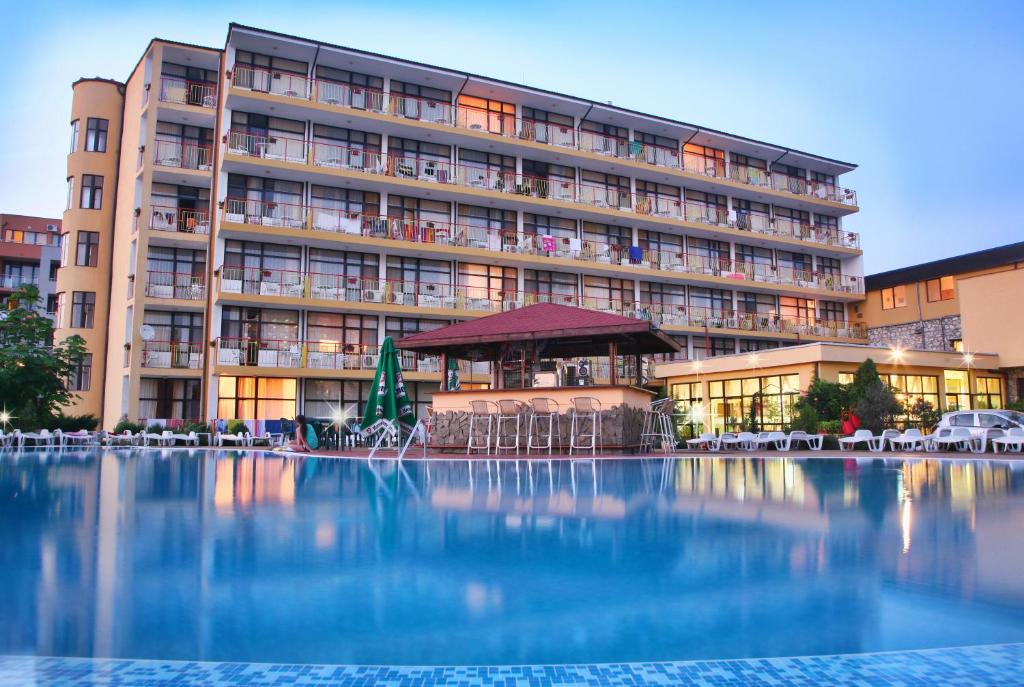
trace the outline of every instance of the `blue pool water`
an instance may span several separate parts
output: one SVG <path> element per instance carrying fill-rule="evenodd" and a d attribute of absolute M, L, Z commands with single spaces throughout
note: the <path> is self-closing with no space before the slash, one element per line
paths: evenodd
<path fill-rule="evenodd" d="M 579 663 L 832 654 L 1024 641 L 1024 466 L 995 462 L 690 459 L 534 463 L 407 463 L 400 472 L 391 464 L 202 451 L 121 451 L 0 457 L 0 654 L 346 664 L 498 664 Z"/>

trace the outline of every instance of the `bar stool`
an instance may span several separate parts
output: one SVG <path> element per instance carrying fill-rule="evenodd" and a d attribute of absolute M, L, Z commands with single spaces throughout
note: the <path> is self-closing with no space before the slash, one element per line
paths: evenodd
<path fill-rule="evenodd" d="M 667 453 L 674 447 L 675 437 L 672 425 L 672 415 L 673 403 L 672 399 L 662 399 L 651 403 L 650 408 L 644 410 L 644 422 L 640 439 L 640 451 L 650 450 L 654 452 L 659 446 Z"/>
<path fill-rule="evenodd" d="M 552 453 L 553 444 L 556 436 L 560 451 L 562 444 L 560 425 L 560 406 L 554 399 L 539 397 L 530 399 L 531 413 L 528 423 L 527 448 L 527 456 L 532 449 L 546 449 L 548 454 Z M 546 444 L 542 442 L 546 433 Z M 538 440 L 535 445 L 534 437 Z"/>
<path fill-rule="evenodd" d="M 574 449 L 581 450 L 590 450 L 591 454 L 596 454 L 601 438 L 601 402 L 595 397 L 575 397 L 572 399 L 573 409 L 571 428 L 569 453 L 572 454 Z M 589 433 L 587 430 L 589 422 Z"/>
<path fill-rule="evenodd" d="M 498 412 L 496 420 L 495 449 L 496 454 L 503 450 L 514 449 L 517 456 L 520 449 L 520 429 L 522 404 L 518 401 L 510 399 L 502 399 L 497 402 Z M 504 433 L 509 432 L 514 427 L 514 441 L 503 442 Z"/>
<path fill-rule="evenodd" d="M 467 456 L 474 449 L 484 449 L 485 453 L 490 455 L 493 418 L 492 410 L 495 404 L 491 401 L 481 400 L 474 400 L 470 402 L 471 412 L 469 423 L 467 450 Z M 484 430 L 483 445 L 481 445 L 480 429 Z"/>

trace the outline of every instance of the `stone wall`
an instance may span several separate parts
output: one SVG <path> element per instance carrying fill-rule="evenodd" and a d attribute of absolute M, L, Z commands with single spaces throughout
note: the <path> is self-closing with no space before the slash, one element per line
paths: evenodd
<path fill-rule="evenodd" d="M 961 322 L 959 315 L 903 324 L 868 328 L 869 344 L 874 345 L 911 349 L 948 352 L 952 351 L 949 341 L 962 338 Z"/>
<path fill-rule="evenodd" d="M 634 449 L 639 447 L 643 421 L 643 410 L 621 405 L 603 410 L 601 417 L 603 441 L 598 443 L 605 448 Z M 447 411 L 434 414 L 430 444 L 432 448 L 466 450 L 469 436 L 470 413 L 466 411 Z M 569 446 L 572 418 L 571 413 L 564 413 L 559 418 L 561 445 L 565 450 Z M 519 413 L 519 443 L 521 451 L 525 452 L 530 411 L 526 408 Z M 509 420 L 502 423 L 502 445 L 514 444 L 515 421 Z M 477 435 L 474 441 L 484 446 L 485 422 L 481 421 L 477 423 Z M 541 432 L 545 439 L 534 443 L 546 443 L 547 421 L 542 420 Z M 492 450 L 493 452 L 496 416 L 492 420 Z M 552 444 L 557 450 L 558 443 L 557 438 Z M 589 423 L 584 429 L 589 432 Z"/>
<path fill-rule="evenodd" d="M 1006 368 L 1004 371 L 1007 377 L 1006 402 L 1013 402 L 1022 400 L 1018 391 L 1020 380 L 1024 380 L 1024 367 L 1018 367 L 1016 368 Z"/>

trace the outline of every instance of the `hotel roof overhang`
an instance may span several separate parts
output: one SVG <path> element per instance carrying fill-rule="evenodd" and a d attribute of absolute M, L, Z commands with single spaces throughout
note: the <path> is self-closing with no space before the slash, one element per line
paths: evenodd
<path fill-rule="evenodd" d="M 1010 265 L 1024 261 L 1024 241 L 1006 245 L 879 273 L 865 277 L 866 289 L 870 291 L 952 275 Z"/>
<path fill-rule="evenodd" d="M 228 43 L 232 43 L 236 35 L 245 49 L 345 70 L 373 73 L 374 67 L 382 62 L 389 64 L 391 78 L 405 79 L 456 93 L 499 99 L 515 95 L 518 102 L 536 108 L 585 118 L 591 121 L 638 129 L 651 133 L 703 145 L 719 145 L 724 137 L 729 140 L 732 152 L 797 166 L 813 164 L 816 171 L 837 175 L 856 170 L 857 165 L 681 121 L 649 114 L 609 104 L 503 80 L 295 36 L 234 23 L 229 24 Z"/>
<path fill-rule="evenodd" d="M 938 369 L 964 369 L 968 366 L 973 369 L 994 371 L 1000 368 L 998 355 L 991 353 L 970 353 L 969 366 L 963 353 L 901 349 L 897 353 L 888 347 L 826 342 L 817 342 L 749 353 L 719 356 L 699 361 L 685 361 L 661 363 L 656 366 L 655 377 L 661 379 L 736 372 L 754 376 L 767 373 L 773 368 L 820 363 L 846 363 L 855 366 L 870 358 L 880 365 L 906 367 L 926 367 Z"/>
<path fill-rule="evenodd" d="M 650 322 L 563 305 L 543 303 L 466 321 L 428 332 L 423 332 L 406 337 L 396 343 L 397 348 L 430 354 L 444 354 L 458 358 L 474 360 L 496 360 L 509 348 L 536 346 L 538 356 L 549 358 L 567 358 L 608 355 L 610 345 L 615 343 L 618 353 L 624 355 L 680 352 L 679 343 L 656 329 Z"/>

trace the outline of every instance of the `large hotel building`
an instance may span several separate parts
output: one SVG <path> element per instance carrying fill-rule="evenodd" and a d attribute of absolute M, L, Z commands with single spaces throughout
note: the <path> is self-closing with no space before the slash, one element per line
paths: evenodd
<path fill-rule="evenodd" d="M 276 418 L 295 414 L 326 415 L 329 407 L 360 405 L 368 392 L 380 341 L 546 300 L 652 320 L 680 341 L 690 361 L 811 342 L 868 343 L 865 325 L 848 320 L 848 305 L 865 299 L 859 236 L 845 228 L 845 218 L 857 211 L 857 197 L 840 180 L 855 165 L 666 118 L 490 78 L 232 24 L 223 51 L 154 39 L 125 83 L 89 78 L 74 83 L 64 234 L 66 256 L 93 244 L 90 262 L 65 261 L 58 280 L 59 338 L 78 333 L 89 342 L 91 379 L 73 412 L 95 412 L 107 427 L 121 417 L 155 419 Z M 422 411 L 441 378 L 437 359 L 408 357 L 402 360 L 412 397 Z M 491 375 L 479 365 L 463 367 L 462 383 L 486 383 Z M 598 378 L 609 361 L 595 360 Z"/>

